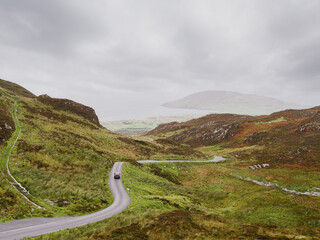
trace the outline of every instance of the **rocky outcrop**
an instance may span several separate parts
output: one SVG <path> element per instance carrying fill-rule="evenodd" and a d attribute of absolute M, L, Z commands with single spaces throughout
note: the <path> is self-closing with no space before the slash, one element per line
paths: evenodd
<path fill-rule="evenodd" d="M 256 132 L 251 134 L 245 139 L 244 143 L 245 142 L 247 144 L 256 144 L 262 141 L 265 136 L 266 138 L 267 134 L 266 132 Z"/>
<path fill-rule="evenodd" d="M 239 124 L 235 123 L 228 124 L 210 123 L 202 125 L 189 129 L 171 137 L 168 139 L 178 142 L 184 142 L 189 144 L 193 146 L 206 145 L 213 145 L 222 141 L 228 139 L 232 137 L 236 134 Z"/>
<path fill-rule="evenodd" d="M 41 102 L 48 105 L 51 105 L 54 109 L 59 110 L 68 111 L 83 117 L 99 127 L 101 127 L 98 117 L 95 112 L 93 108 L 89 107 L 73 101 L 72 100 L 64 99 L 52 98 L 47 95 L 41 95 L 36 99 Z"/>
<path fill-rule="evenodd" d="M 304 122 L 297 131 L 297 132 L 301 134 L 308 133 L 319 133 L 320 131 L 320 111 L 317 111 L 312 117 Z"/>
<path fill-rule="evenodd" d="M 263 168 L 268 167 L 271 165 L 266 163 L 264 164 L 257 164 L 249 166 L 249 169 L 259 169 Z"/>

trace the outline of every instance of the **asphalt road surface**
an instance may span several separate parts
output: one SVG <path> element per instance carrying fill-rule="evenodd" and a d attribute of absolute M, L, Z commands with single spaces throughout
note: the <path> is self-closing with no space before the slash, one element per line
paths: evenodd
<path fill-rule="evenodd" d="M 27 237 L 32 237 L 45 234 L 67 229 L 81 226 L 100 221 L 108 218 L 121 212 L 127 208 L 130 203 L 130 198 L 123 186 L 121 179 L 114 179 L 113 174 L 114 172 L 118 172 L 122 173 L 123 162 L 116 162 L 113 167 L 109 175 L 109 186 L 114 198 L 114 202 L 110 207 L 92 214 L 75 217 L 38 218 L 32 218 L 7 222 L 0 224 L 0 239 L 10 240 L 13 239 L 19 239 Z M 226 160 L 221 157 L 216 157 L 212 160 L 142 160 L 137 162 L 144 163 L 187 162 L 203 163 L 206 162 L 218 162 Z"/>
<path fill-rule="evenodd" d="M 214 162 L 218 162 L 226 160 L 225 158 L 221 157 L 215 157 L 214 159 L 210 160 L 141 160 L 137 162 L 142 163 L 162 163 L 179 162 L 186 162 L 203 163 Z"/>
<path fill-rule="evenodd" d="M 129 206 L 130 202 L 130 198 L 124 188 L 122 184 L 122 179 L 113 179 L 113 172 L 122 172 L 123 162 L 116 162 L 113 167 L 109 175 L 109 186 L 112 193 L 114 197 L 114 201 L 112 205 L 105 209 L 92 214 L 76 217 L 45 218 L 34 218 L 19 220 L 12 221 L 0 224 L 0 239 L 10 240 L 13 239 L 19 239 L 27 237 L 31 237 L 49 233 L 67 229 L 77 227 L 96 222 L 106 219 L 116 214 L 121 212 Z"/>

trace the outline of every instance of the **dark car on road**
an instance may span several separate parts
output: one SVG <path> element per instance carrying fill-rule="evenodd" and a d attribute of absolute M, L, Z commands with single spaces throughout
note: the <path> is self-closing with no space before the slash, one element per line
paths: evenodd
<path fill-rule="evenodd" d="M 114 172 L 114 179 L 120 179 L 120 172 Z"/>

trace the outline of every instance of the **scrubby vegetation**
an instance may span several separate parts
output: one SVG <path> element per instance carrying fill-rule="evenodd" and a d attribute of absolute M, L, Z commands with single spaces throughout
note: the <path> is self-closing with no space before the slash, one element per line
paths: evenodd
<path fill-rule="evenodd" d="M 86 226 L 41 236 L 33 239 L 170 239 L 308 239 L 317 239 L 320 235 L 320 213 L 319 208 L 320 198 L 287 194 L 279 189 L 265 187 L 233 177 L 231 173 L 253 176 L 247 168 L 239 167 L 234 160 L 229 160 L 225 163 L 170 163 L 135 165 L 128 163 L 124 165 L 123 181 L 132 201 L 127 210 L 104 221 Z M 320 182 L 319 175 L 311 178 L 303 177 L 308 181 L 304 184 L 311 186 Z M 275 177 L 279 182 L 284 183 L 293 173 L 287 172 L 282 176 Z M 302 171 L 289 185 L 294 188 L 294 181 L 303 178 Z M 264 169 L 265 174 L 270 170 Z M 175 178 L 175 182 L 170 180 Z"/>
<path fill-rule="evenodd" d="M 214 114 L 182 123 L 173 123 L 161 125 L 147 134 L 151 137 L 165 139 L 178 143 L 183 143 L 209 154 L 223 153 L 229 156 L 235 156 L 243 161 L 247 161 L 247 167 L 255 162 L 262 163 L 267 163 L 274 167 L 280 167 L 301 168 L 313 170 L 319 170 L 320 166 L 319 156 L 320 158 L 320 107 L 314 107 L 314 108 L 302 110 L 288 110 L 271 114 L 266 116 L 258 116 L 254 117 L 250 116 L 229 114 Z"/>
<path fill-rule="evenodd" d="M 125 211 L 106 220 L 85 226 L 37 237 L 34 239 L 220 239 L 320 239 L 320 197 L 297 194 L 295 192 L 320 192 L 319 155 L 319 118 L 320 107 L 298 111 L 285 111 L 265 116 L 256 117 L 227 114 L 215 114 L 183 123 L 174 123 L 161 125 L 150 133 L 153 139 L 120 135 L 103 128 L 92 109 L 69 100 L 51 98 L 47 96 L 37 97 L 30 95 L 18 86 L 6 82 L 0 89 L 0 142 L 1 158 L 0 213 L 1 221 L 38 216 L 62 216 L 83 215 L 109 206 L 113 200 L 108 187 L 108 174 L 115 161 L 125 161 L 122 178 L 125 186 L 131 198 L 131 203 Z M 8 183 L 5 164 L 8 154 L 21 127 L 22 132 L 13 150 L 9 166 L 12 174 L 30 193 L 29 198 L 46 209 L 38 209 L 29 203 Z M 227 161 L 219 163 L 178 163 L 140 164 L 135 160 L 146 159 L 196 159 L 213 157 L 215 155 L 227 156 Z M 16 112 L 18 119 L 12 119 L 12 112 Z M 253 165 L 262 167 L 248 168 Z M 261 186 L 257 183 L 269 183 Z"/>
<path fill-rule="evenodd" d="M 108 187 L 108 174 L 115 161 L 133 161 L 139 159 L 160 158 L 171 154 L 176 157 L 204 157 L 202 153 L 192 150 L 184 151 L 185 147 L 175 144 L 161 144 L 141 139 L 132 139 L 112 132 L 102 127 L 93 109 L 68 100 L 51 98 L 47 96 L 35 97 L 25 97 L 20 94 L 14 94 L 6 89 L 14 89 L 6 82 L 6 88 L 1 88 L 0 104 L 5 107 L 1 109 L 1 125 L 8 126 L 0 129 L 1 137 L 4 139 L 0 145 L 2 153 L 1 168 L 5 174 L 1 176 L 1 210 L 0 215 L 1 221 L 34 216 L 53 216 L 80 215 L 96 211 L 111 204 L 112 197 Z M 10 158 L 9 167 L 12 174 L 28 191 L 28 198 L 46 209 L 38 209 L 24 200 L 20 194 L 6 180 L 11 178 L 6 175 L 6 164 L 7 154 L 17 136 L 17 130 L 15 133 L 15 124 L 12 117 L 12 111 L 16 111 L 22 131 Z M 17 104 L 13 105 L 16 99 Z"/>
<path fill-rule="evenodd" d="M 32 98 L 36 97 L 35 95 L 26 89 L 19 85 L 15 83 L 8 81 L 0 79 L 0 88 L 4 89 L 12 95 L 19 96 L 27 97 Z"/>

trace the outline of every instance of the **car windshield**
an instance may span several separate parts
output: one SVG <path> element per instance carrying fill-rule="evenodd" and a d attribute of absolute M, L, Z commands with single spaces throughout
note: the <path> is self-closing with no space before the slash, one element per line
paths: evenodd
<path fill-rule="evenodd" d="M 117 175 L 120 175 L 120 172 L 116 172 L 113 174 Z"/>

